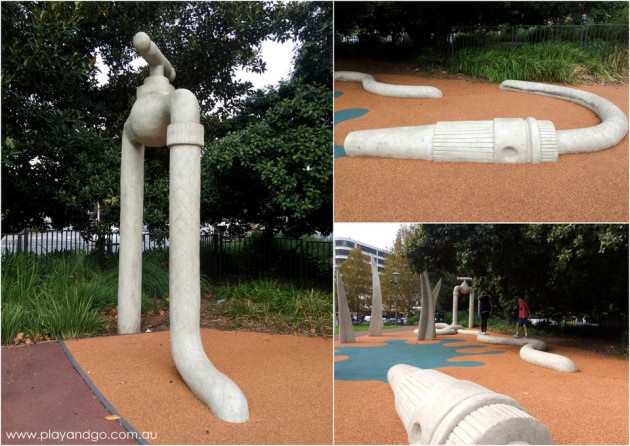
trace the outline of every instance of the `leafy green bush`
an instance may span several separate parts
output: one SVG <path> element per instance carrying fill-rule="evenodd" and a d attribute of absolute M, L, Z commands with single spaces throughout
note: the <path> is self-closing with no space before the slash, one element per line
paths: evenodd
<path fill-rule="evenodd" d="M 583 49 L 570 43 L 554 42 L 544 42 L 535 44 L 526 44 L 511 48 L 494 47 L 474 48 L 469 48 L 461 50 L 448 62 L 447 67 L 450 72 L 461 73 L 493 82 L 501 82 L 508 79 L 573 84 L 585 77 L 600 81 L 609 81 L 617 79 L 627 74 L 627 60 L 625 68 L 616 54 L 623 54 L 621 49 L 616 52 L 605 51 L 603 45 L 598 49 Z"/>

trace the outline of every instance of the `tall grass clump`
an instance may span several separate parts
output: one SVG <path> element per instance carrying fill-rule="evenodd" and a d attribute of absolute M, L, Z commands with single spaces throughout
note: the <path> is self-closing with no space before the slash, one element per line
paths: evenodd
<path fill-rule="evenodd" d="M 298 332 L 304 334 L 330 336 L 332 329 L 332 300 L 331 293 L 311 288 L 302 288 L 287 282 L 280 282 L 269 279 L 261 279 L 255 281 L 224 286 L 216 289 L 213 293 L 217 298 L 226 300 L 226 312 L 239 324 L 255 323 L 263 325 L 278 332 L 289 333 Z"/>
<path fill-rule="evenodd" d="M 613 81 L 625 75 L 613 70 L 611 64 L 605 62 L 607 55 L 602 51 L 590 51 L 566 42 L 543 42 L 534 44 L 526 44 L 516 47 L 497 47 L 467 48 L 460 51 L 448 62 L 447 67 L 450 72 L 463 74 L 497 83 L 508 79 L 544 82 L 556 82 L 568 84 L 574 84 L 585 78 L 598 81 Z"/>
<path fill-rule="evenodd" d="M 34 339 L 50 337 L 54 339 L 95 334 L 100 330 L 103 322 L 92 305 L 92 296 L 81 291 L 81 286 L 95 278 L 98 273 L 95 261 L 84 253 L 57 253 L 42 257 L 31 254 L 22 253 L 5 255 L 2 259 L 2 344 L 10 343 L 20 332 Z"/>

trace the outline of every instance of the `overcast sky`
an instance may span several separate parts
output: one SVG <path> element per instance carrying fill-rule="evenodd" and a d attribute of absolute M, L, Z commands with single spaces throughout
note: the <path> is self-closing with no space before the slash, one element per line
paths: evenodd
<path fill-rule="evenodd" d="M 288 80 L 292 69 L 293 49 L 296 41 L 290 40 L 283 43 L 279 43 L 269 40 L 262 42 L 261 49 L 262 57 L 266 64 L 266 71 L 261 74 L 247 72 L 241 69 L 236 70 L 236 78 L 252 82 L 255 88 L 262 88 L 271 85 L 276 85 L 280 80 L 284 79 Z"/>
<path fill-rule="evenodd" d="M 334 237 L 349 237 L 356 241 L 366 243 L 384 249 L 388 249 L 393 247 L 396 236 L 401 223 L 334 223 Z"/>

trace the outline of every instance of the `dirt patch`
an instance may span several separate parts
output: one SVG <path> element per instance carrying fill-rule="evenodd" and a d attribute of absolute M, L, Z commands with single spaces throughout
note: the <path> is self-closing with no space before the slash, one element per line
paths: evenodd
<path fill-rule="evenodd" d="M 499 393 L 510 396 L 518 401 L 526 411 L 546 425 L 551 434 L 554 444 L 628 444 L 628 361 L 591 352 L 578 348 L 557 344 L 545 338 L 550 352 L 566 356 L 575 362 L 578 368 L 578 373 L 564 373 L 535 366 L 520 360 L 518 346 L 479 344 L 474 337 L 457 335 L 453 336 L 440 336 L 439 340 L 452 339 L 462 340 L 460 346 L 471 345 L 483 346 L 485 351 L 504 351 L 500 354 L 476 355 L 471 357 L 459 356 L 453 363 L 471 359 L 484 362 L 484 367 L 444 367 L 437 369 L 458 379 L 470 380 Z M 335 381 L 335 444 L 407 444 L 407 435 L 395 411 L 393 394 L 388 384 L 375 381 Z M 411 343 L 417 342 L 411 332 L 388 333 L 380 339 L 367 337 L 358 337 L 356 345 L 373 346 L 382 345 L 384 340 L 404 339 Z"/>
<path fill-rule="evenodd" d="M 313 327 L 305 325 L 299 327 L 298 332 L 290 329 L 280 323 L 276 324 L 272 321 L 263 322 L 252 320 L 238 320 L 227 314 L 223 303 L 218 303 L 212 296 L 204 295 L 200 301 L 200 327 L 205 328 L 211 328 L 219 330 L 244 331 L 250 331 L 262 333 L 283 334 L 298 334 L 304 336 L 315 336 L 332 337 L 328 335 L 324 335 Z M 161 305 L 156 309 L 143 312 L 141 318 L 141 332 L 149 332 L 168 331 L 170 326 L 168 306 Z M 117 308 L 112 308 L 99 313 L 106 321 L 102 335 L 117 335 Z"/>
<path fill-rule="evenodd" d="M 334 220 L 338 222 L 368 221 L 397 222 L 604 222 L 628 221 L 628 135 L 618 145 L 602 152 L 560 156 L 557 163 L 538 164 L 442 163 L 421 160 L 339 157 L 334 161 Z M 588 127 L 600 123 L 596 115 L 580 105 L 558 99 L 499 90 L 498 85 L 484 82 L 434 76 L 377 73 L 376 80 L 389 83 L 412 85 L 430 85 L 442 90 L 445 96 L 440 99 L 406 99 L 383 97 L 367 93 L 357 82 L 335 82 L 335 90 L 344 93 L 335 99 L 335 111 L 356 108 L 368 109 L 368 113 L 358 118 L 345 121 L 335 127 L 335 144 L 342 146 L 347 133 L 355 130 L 433 124 L 439 121 L 488 120 L 498 117 L 535 117 L 540 120 L 551 120 L 558 130 Z M 628 114 L 628 86 L 583 85 L 576 88 L 603 96 Z M 373 73 L 385 67 L 375 66 Z"/>

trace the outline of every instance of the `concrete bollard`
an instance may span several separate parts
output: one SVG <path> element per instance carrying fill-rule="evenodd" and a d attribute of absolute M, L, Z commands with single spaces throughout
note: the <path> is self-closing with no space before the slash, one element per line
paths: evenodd
<path fill-rule="evenodd" d="M 400 364 L 391 368 L 388 373 L 388 380 L 394 393 L 396 410 L 408 434 L 409 444 L 415 445 L 424 444 L 552 444 L 552 439 L 546 427 L 538 420 L 529 415 L 517 401 L 505 395 L 499 394 L 470 381 L 458 380 L 438 371 L 421 369 L 404 364 Z"/>

